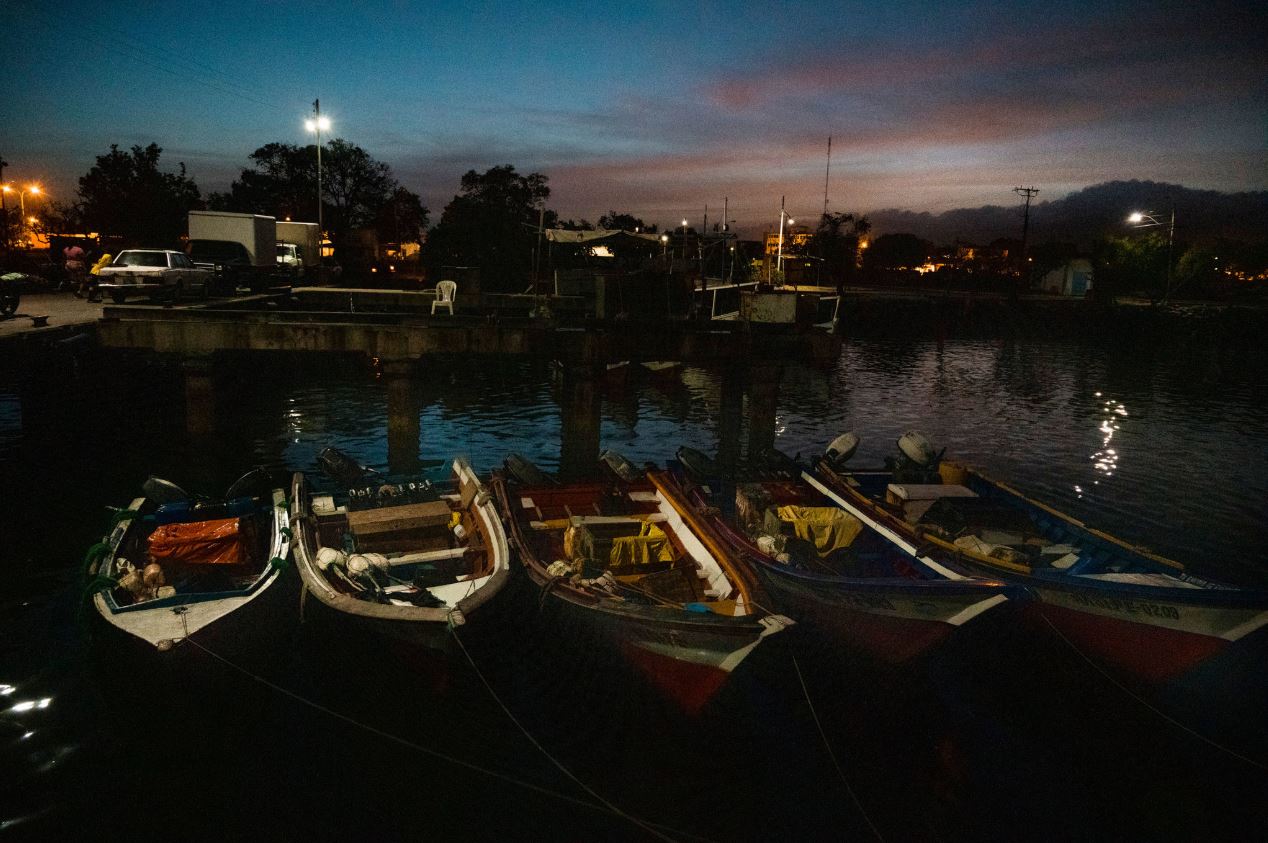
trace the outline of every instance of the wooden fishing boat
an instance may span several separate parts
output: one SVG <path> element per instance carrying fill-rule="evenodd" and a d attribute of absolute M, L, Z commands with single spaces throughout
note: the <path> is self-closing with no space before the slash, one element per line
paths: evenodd
<path fill-rule="evenodd" d="M 453 483 L 444 487 L 422 479 L 386 483 L 382 477 L 365 486 L 332 494 L 313 493 L 303 473 L 293 475 L 292 514 L 295 538 L 295 560 L 303 585 L 305 614 L 324 611 L 334 620 L 431 648 L 447 650 L 450 626 L 461 626 L 504 588 L 510 574 L 510 554 L 506 536 L 488 491 L 464 459 L 453 462 Z"/>
<path fill-rule="evenodd" d="M 793 623 L 758 606 L 759 587 L 748 572 L 734 567 L 712 536 L 701 528 L 662 472 L 652 472 L 639 482 L 527 486 L 498 471 L 492 482 L 512 540 L 530 579 L 541 588 L 543 605 L 551 607 L 559 624 L 573 629 L 569 637 L 588 641 L 603 640 L 620 649 L 651 682 L 689 712 L 699 711 L 725 683 L 727 676 L 766 638 Z"/>
<path fill-rule="evenodd" d="M 1160 681 L 1180 675 L 1224 648 L 1268 626 L 1268 593 L 1197 576 L 1180 563 L 1089 526 L 974 469 L 942 459 L 915 433 L 900 438 L 902 454 L 890 468 L 872 470 L 849 469 L 833 449 L 819 459 L 806 479 L 842 505 L 867 514 L 898 534 L 927 546 L 946 566 L 1025 585 L 1037 598 L 1036 607 L 1057 630 L 1078 647 L 1140 677 Z"/>
<path fill-rule="evenodd" d="M 290 552 L 289 519 L 284 489 L 267 487 L 266 473 L 258 471 L 243 476 L 221 500 L 197 500 L 170 483 L 152 478 L 143 486 L 145 492 L 120 513 L 106 541 L 103 557 L 88 570 L 94 577 L 92 599 L 99 613 L 109 624 L 164 651 L 214 624 L 221 630 L 227 624 L 246 630 L 258 620 L 249 609 L 263 604 L 259 599 L 279 582 Z"/>
<path fill-rule="evenodd" d="M 848 512 L 801 477 L 800 466 L 781 454 L 764 470 L 750 471 L 741 484 L 722 483 L 717 475 L 699 474 L 713 465 L 704 455 L 682 448 L 670 482 L 679 485 L 674 499 L 689 501 L 698 516 L 722 537 L 733 556 L 757 570 L 779 609 L 861 649 L 870 656 L 893 664 L 906 661 L 947 638 L 954 630 L 1024 594 L 1024 589 L 1010 588 L 998 580 L 967 576 L 934 560 L 866 514 Z"/>

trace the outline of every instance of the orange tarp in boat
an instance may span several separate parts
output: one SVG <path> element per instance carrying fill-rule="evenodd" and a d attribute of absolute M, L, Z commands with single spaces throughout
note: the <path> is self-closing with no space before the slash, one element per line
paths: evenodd
<path fill-rule="evenodd" d="M 195 522 L 167 524 L 156 528 L 149 537 L 149 555 L 155 561 L 177 561 L 192 564 L 239 564 L 247 561 L 242 544 L 242 537 L 238 517 Z"/>

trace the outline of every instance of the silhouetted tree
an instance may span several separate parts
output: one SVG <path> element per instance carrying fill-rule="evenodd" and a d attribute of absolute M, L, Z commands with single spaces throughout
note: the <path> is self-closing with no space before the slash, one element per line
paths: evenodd
<path fill-rule="evenodd" d="M 162 149 L 153 143 L 146 147 L 135 145 L 127 153 L 112 144 L 110 153 L 98 157 L 90 171 L 79 179 L 79 201 L 75 214 L 84 227 L 108 235 L 119 235 L 129 245 L 152 247 L 177 247 L 186 227 L 188 210 L 203 207 L 198 186 L 186 175 L 185 164 L 179 163 L 177 173 L 162 172 L 158 167 Z"/>
<path fill-rule="evenodd" d="M 429 213 L 418 195 L 398 185 L 387 202 L 378 209 L 375 225 L 380 240 L 395 242 L 421 242 L 423 233 L 426 229 Z"/>
<path fill-rule="evenodd" d="M 323 221 L 338 248 L 352 228 L 374 226 L 385 239 L 396 240 L 398 228 L 402 233 L 419 231 L 426 225 L 428 212 L 417 195 L 401 187 L 386 164 L 378 161 L 358 145 L 336 138 L 323 145 L 322 172 Z M 302 147 L 271 142 L 251 153 L 252 167 L 243 169 L 227 194 L 215 194 L 209 199 L 212 208 L 313 221 L 317 219 L 317 173 L 315 144 Z"/>
<path fill-rule="evenodd" d="M 924 263 L 933 253 L 933 244 L 912 234 L 899 233 L 881 235 L 873 241 L 865 256 L 865 262 L 870 267 L 889 269 L 906 267 L 911 268 Z"/>
<path fill-rule="evenodd" d="M 642 219 L 626 213 L 619 213 L 611 209 L 607 214 L 600 216 L 598 223 L 599 228 L 633 231 L 638 230 L 645 233 L 656 233 L 658 229 L 655 224 L 648 226 Z"/>
<path fill-rule="evenodd" d="M 851 213 L 824 213 L 820 219 L 818 227 L 812 238 L 811 253 L 823 259 L 824 281 L 838 285 L 849 283 L 856 276 L 860 237 L 871 231 L 871 225 L 866 216 L 857 216 Z"/>
<path fill-rule="evenodd" d="M 550 194 L 546 176 L 538 173 L 519 175 L 511 164 L 492 168 L 483 173 L 471 170 L 462 176 L 461 191 L 445 208 L 438 223 L 430 232 L 424 251 L 425 264 L 434 272 L 444 265 L 480 266 L 482 282 L 487 289 L 518 289 L 524 274 L 530 270 L 539 217 L 546 229 L 557 225 L 557 213 L 541 209 Z"/>

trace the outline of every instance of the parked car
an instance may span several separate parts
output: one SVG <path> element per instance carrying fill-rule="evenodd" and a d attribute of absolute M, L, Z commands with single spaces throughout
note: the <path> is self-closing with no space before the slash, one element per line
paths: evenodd
<path fill-rule="evenodd" d="M 195 267 L 187 255 L 179 251 L 151 249 L 134 249 L 121 251 L 111 264 L 100 270 L 99 289 L 110 296 L 111 300 L 117 304 L 122 303 L 130 296 L 143 295 L 153 298 L 165 298 L 175 301 L 186 295 L 208 296 L 213 277 L 213 272 Z"/>
<path fill-rule="evenodd" d="M 258 274 L 249 252 L 243 244 L 233 241 L 193 239 L 189 241 L 189 256 L 195 267 L 212 271 L 214 278 L 211 286 L 216 294 L 230 296 L 234 294 L 239 284 L 250 286 Z"/>

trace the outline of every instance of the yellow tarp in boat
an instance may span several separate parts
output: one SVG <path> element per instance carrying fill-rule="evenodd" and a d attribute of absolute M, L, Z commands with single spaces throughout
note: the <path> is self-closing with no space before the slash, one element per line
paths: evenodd
<path fill-rule="evenodd" d="M 832 507 L 805 507 L 792 505 L 778 507 L 777 515 L 780 519 L 793 525 L 796 537 L 812 543 L 820 556 L 826 556 L 839 549 L 849 547 L 862 530 L 862 522 L 843 510 Z"/>
<path fill-rule="evenodd" d="M 613 539 L 610 561 L 612 566 L 640 565 L 658 561 L 673 561 L 673 556 L 669 541 L 665 533 L 653 523 L 643 523 L 638 536 L 623 536 Z"/>

